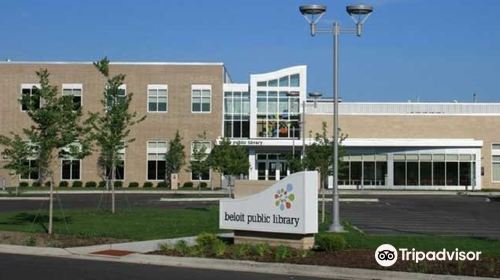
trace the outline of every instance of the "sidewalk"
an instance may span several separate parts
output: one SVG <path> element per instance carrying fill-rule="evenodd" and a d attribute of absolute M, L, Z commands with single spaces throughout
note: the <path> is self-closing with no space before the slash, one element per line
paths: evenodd
<path fill-rule="evenodd" d="M 156 255 L 148 255 L 136 253 L 128 254 L 124 256 L 108 256 L 92 254 L 85 252 L 84 248 L 96 248 L 101 251 L 102 248 L 93 246 L 80 248 L 81 250 L 74 248 L 63 249 L 61 248 L 47 248 L 31 247 L 11 245 L 0 245 L 0 253 L 54 257 L 98 261 L 103 261 L 125 263 L 181 267 L 199 269 L 222 270 L 295 276 L 316 277 L 331 279 L 360 279 L 367 280 L 375 279 L 388 280 L 411 279 L 422 279 L 447 280 L 456 279 L 460 280 L 479 279 L 493 279 L 491 278 L 485 278 L 462 276 L 413 273 L 394 271 L 365 269 L 292 264 L 282 263 L 264 263 L 249 261 L 242 261 L 222 259 L 197 258 L 187 257 L 176 257 Z M 129 247 L 126 243 L 122 243 L 123 249 L 134 249 L 138 242 L 132 242 Z M 145 241 L 145 244 L 157 242 L 158 241 Z M 114 245 L 102 245 L 108 246 L 105 250 Z"/>
<path fill-rule="evenodd" d="M 114 190 L 116 194 L 185 194 L 192 195 L 190 194 L 212 195 L 228 195 L 228 191 L 224 190 L 213 190 L 215 191 L 207 190 L 200 191 L 196 190 L 127 190 L 122 189 L 118 190 Z M 104 190 L 64 190 L 56 189 L 53 193 L 64 194 L 95 194 L 110 193 L 110 191 Z M 50 190 L 20 190 L 20 195 L 37 195 L 48 194 Z M 3 194 L 9 194 L 8 191 L 0 191 L 0 195 Z"/>

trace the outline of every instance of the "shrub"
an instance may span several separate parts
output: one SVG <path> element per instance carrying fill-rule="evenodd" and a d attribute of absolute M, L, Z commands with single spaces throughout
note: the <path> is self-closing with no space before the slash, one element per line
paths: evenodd
<path fill-rule="evenodd" d="M 185 188 L 193 188 L 193 182 L 185 182 L 182 187 Z"/>
<path fill-rule="evenodd" d="M 128 186 L 128 188 L 138 188 L 139 187 L 139 183 L 137 182 L 130 182 Z"/>
<path fill-rule="evenodd" d="M 172 249 L 172 245 L 171 247 L 167 242 L 160 244 L 160 250 L 164 252 L 166 252 Z"/>
<path fill-rule="evenodd" d="M 277 247 L 276 248 L 274 257 L 275 261 L 280 262 L 285 260 L 289 257 L 291 256 L 291 252 L 289 248 L 285 246 L 281 245 Z"/>
<path fill-rule="evenodd" d="M 106 181 L 101 181 L 98 183 L 98 187 L 101 188 L 105 188 L 106 186 Z"/>
<path fill-rule="evenodd" d="M 32 185 L 34 187 L 41 187 L 41 183 L 39 182 L 33 182 Z"/>
<path fill-rule="evenodd" d="M 238 244 L 233 246 L 232 257 L 238 259 L 239 259 L 248 255 L 251 251 L 251 246 L 247 244 Z"/>
<path fill-rule="evenodd" d="M 151 182 L 144 182 L 143 187 L 144 188 L 152 188 L 153 187 L 153 183 Z"/>
<path fill-rule="evenodd" d="M 208 184 L 205 182 L 200 182 L 199 184 L 199 188 L 204 189 L 202 188 L 207 188 Z"/>
<path fill-rule="evenodd" d="M 25 246 L 36 246 L 37 242 L 35 237 L 34 236 L 31 236 L 27 237 L 24 241 Z"/>
<path fill-rule="evenodd" d="M 68 187 L 69 183 L 66 181 L 62 181 L 59 183 L 59 187 Z"/>
<path fill-rule="evenodd" d="M 201 254 L 203 255 L 214 256 L 223 256 L 226 250 L 226 246 L 224 242 L 218 238 L 215 234 L 206 233 L 202 233 L 197 236 L 197 237 L 196 241 Z"/>
<path fill-rule="evenodd" d="M 123 187 L 123 181 L 116 181 L 115 180 L 114 185 L 115 188 L 119 188 Z"/>
<path fill-rule="evenodd" d="M 89 181 L 85 183 L 85 188 L 95 188 L 97 187 L 97 183 L 94 181 Z"/>
<path fill-rule="evenodd" d="M 158 182 L 157 187 L 158 188 L 167 188 L 168 186 L 169 185 L 165 182 Z"/>
<path fill-rule="evenodd" d="M 265 243 L 259 243 L 252 247 L 252 254 L 256 256 L 263 257 L 271 252 L 271 249 L 269 245 Z"/>
<path fill-rule="evenodd" d="M 179 240 L 174 246 L 174 251 L 183 256 L 188 254 L 190 250 L 190 248 L 185 240 Z"/>
<path fill-rule="evenodd" d="M 46 187 L 50 187 L 51 186 L 51 182 L 49 181 L 47 182 L 45 182 L 44 186 Z"/>
<path fill-rule="evenodd" d="M 82 188 L 83 184 L 81 181 L 74 181 L 72 184 L 72 188 Z"/>
<path fill-rule="evenodd" d="M 316 235 L 316 240 L 315 244 L 318 250 L 327 251 L 333 252 L 334 251 L 343 250 L 346 246 L 347 245 L 346 241 L 344 237 L 340 235 L 327 233 L 321 233 Z"/>
<path fill-rule="evenodd" d="M 19 187 L 29 187 L 29 183 L 27 182 L 20 182 L 19 185 Z"/>

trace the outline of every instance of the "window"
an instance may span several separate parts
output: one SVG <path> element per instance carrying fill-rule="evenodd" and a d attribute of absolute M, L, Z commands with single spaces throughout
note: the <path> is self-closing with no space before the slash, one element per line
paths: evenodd
<path fill-rule="evenodd" d="M 168 85 L 148 85 L 148 112 L 167 112 L 168 110 Z"/>
<path fill-rule="evenodd" d="M 62 171 L 62 180 L 80 180 L 80 169 L 81 161 L 77 159 L 66 159 L 62 160 L 62 167 L 61 165 Z"/>
<path fill-rule="evenodd" d="M 82 148 L 78 143 L 74 143 L 62 149 L 61 153 L 58 155 L 61 159 L 61 176 L 62 180 L 80 180 L 80 176 L 81 172 L 80 170 L 81 166 L 81 160 L 73 157 L 69 154 L 71 150 L 78 151 Z"/>
<path fill-rule="evenodd" d="M 497 144 L 492 144 L 491 152 L 492 156 L 492 181 L 496 182 L 500 182 L 500 144 L 496 143 Z"/>
<path fill-rule="evenodd" d="M 21 109 L 22 111 L 26 111 L 28 110 L 30 105 L 34 108 L 36 109 L 40 108 L 40 85 L 38 84 L 22 84 L 21 87 Z"/>
<path fill-rule="evenodd" d="M 257 91 L 257 133 L 258 137 L 273 138 L 291 138 L 300 136 L 300 128 L 299 124 L 300 120 L 299 109 L 298 105 L 300 101 L 298 96 L 291 96 L 288 91 Z"/>
<path fill-rule="evenodd" d="M 25 171 L 20 174 L 20 179 L 23 180 L 38 180 L 39 178 L 39 172 L 38 161 L 34 159 L 29 159 L 24 161 L 23 160 L 23 165 L 25 165 Z"/>
<path fill-rule="evenodd" d="M 248 92 L 229 92 L 224 92 L 224 136 L 234 138 L 249 138 L 249 132 L 250 104 L 250 97 Z"/>
<path fill-rule="evenodd" d="M 298 74 L 295 74 L 291 75 L 283 76 L 278 79 L 274 79 L 266 81 L 257 81 L 257 86 L 260 87 L 299 87 L 300 85 L 300 75 Z"/>
<path fill-rule="evenodd" d="M 115 179 L 118 180 L 124 180 L 125 176 L 125 148 L 118 152 L 118 157 L 119 159 L 116 164 L 115 169 Z M 106 167 L 105 169 L 105 173 L 109 180 L 110 178 L 111 180 L 112 174 L 110 168 Z"/>
<path fill-rule="evenodd" d="M 211 85 L 193 85 L 192 88 L 192 112 L 201 113 L 210 113 L 211 111 L 211 101 L 212 97 L 211 92 Z"/>
<path fill-rule="evenodd" d="M 62 90 L 63 96 L 72 96 L 73 106 L 74 110 L 78 110 L 82 105 L 82 84 L 63 84 L 62 86 Z"/>
<path fill-rule="evenodd" d="M 194 160 L 193 156 L 198 150 L 198 152 L 202 152 L 206 155 L 205 158 L 210 154 L 211 148 L 211 142 L 209 141 L 193 141 L 191 145 L 191 159 Z M 208 166 L 205 168 L 207 169 L 201 170 L 200 174 L 196 174 L 193 172 L 191 172 L 191 180 L 210 180 L 210 170 Z"/>
<path fill-rule="evenodd" d="M 166 177 L 166 164 L 167 142 L 165 141 L 147 141 L 147 180 L 164 180 Z"/>
<path fill-rule="evenodd" d="M 116 101 L 118 102 L 122 104 L 126 101 L 125 100 L 127 88 L 125 84 L 123 84 L 118 87 L 118 91 Z M 113 106 L 114 102 L 116 102 L 112 98 L 108 98 L 107 103 L 108 107 Z"/>

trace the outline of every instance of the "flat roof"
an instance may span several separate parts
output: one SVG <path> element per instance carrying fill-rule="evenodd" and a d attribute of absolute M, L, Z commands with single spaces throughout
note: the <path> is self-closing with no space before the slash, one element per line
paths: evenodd
<path fill-rule="evenodd" d="M 225 64 L 222 62 L 173 62 L 139 61 L 111 61 L 110 64 L 113 65 L 176 65 L 187 66 L 191 65 L 200 66 L 222 66 Z M 40 64 L 63 65 L 78 64 L 83 65 L 91 65 L 94 61 L 0 61 L 0 64 Z"/>

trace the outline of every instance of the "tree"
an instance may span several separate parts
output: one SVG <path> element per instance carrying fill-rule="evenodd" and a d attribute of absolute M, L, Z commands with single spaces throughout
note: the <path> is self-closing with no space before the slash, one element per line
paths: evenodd
<path fill-rule="evenodd" d="M 209 163 L 212 168 L 227 178 L 229 185 L 230 193 L 233 198 L 233 190 L 232 177 L 247 173 L 249 169 L 248 153 L 245 147 L 238 145 L 232 145 L 229 138 L 223 138 L 219 145 L 215 146 L 212 150 L 209 157 Z"/>
<path fill-rule="evenodd" d="M 54 165 L 56 157 L 68 156 L 80 159 L 91 153 L 88 136 L 89 128 L 80 123 L 82 114 L 79 108 L 75 109 L 71 96 L 61 96 L 56 86 L 50 85 L 49 77 L 50 75 L 47 69 L 42 69 L 36 72 L 40 82 L 40 88 L 34 87 L 32 93 L 28 95 L 23 95 L 20 101 L 32 123 L 30 127 L 23 129 L 24 138 L 12 132 L 13 138 L 2 136 L 0 142 L 6 148 L 2 154 L 6 157 L 8 162 L 6 167 L 12 170 L 14 174 L 21 174 L 38 173 L 37 180 L 41 185 L 48 180 L 50 184 L 49 203 L 49 218 L 48 233 L 53 234 L 53 201 L 54 173 Z M 36 163 L 34 166 L 28 163 L 30 159 Z"/>
<path fill-rule="evenodd" d="M 115 193 L 114 193 L 117 168 L 123 165 L 123 150 L 132 142 L 136 139 L 130 137 L 130 128 L 134 125 L 144 120 L 147 116 L 137 117 L 137 112 L 129 113 L 129 108 L 132 101 L 133 93 L 126 94 L 120 87 L 124 84 L 125 74 L 118 74 L 111 77 L 109 74 L 109 60 L 105 58 L 93 64 L 97 69 L 107 80 L 102 99 L 103 111 L 99 113 L 89 113 L 90 117 L 89 122 L 92 128 L 92 136 L 100 150 L 98 164 L 101 170 L 101 175 L 106 180 L 108 191 L 111 187 L 111 211 L 115 214 Z"/>
<path fill-rule="evenodd" d="M 167 153 L 165 158 L 166 162 L 166 171 L 167 179 L 172 185 L 171 178 L 171 174 L 179 172 L 185 163 L 185 157 L 184 146 L 182 143 L 182 139 L 177 129 L 176 134 L 174 139 L 169 141 L 169 149 Z"/>
<path fill-rule="evenodd" d="M 331 141 L 327 134 L 327 127 L 326 122 L 322 122 L 322 133 L 316 133 L 314 143 L 306 147 L 305 154 L 303 161 L 303 166 L 309 170 L 317 170 L 320 174 L 320 183 L 322 190 L 322 208 L 321 219 L 323 223 L 325 220 L 325 192 L 328 182 L 328 176 L 333 173 L 333 138 Z M 344 150 L 341 145 L 339 145 L 339 153 L 338 158 L 339 174 L 345 171 L 346 164 L 342 160 L 344 154 Z M 341 135 L 339 144 L 348 136 Z"/>
<path fill-rule="evenodd" d="M 209 154 L 206 144 L 207 143 L 206 132 L 202 132 L 204 133 L 198 136 L 199 140 L 194 141 L 192 151 L 190 163 L 189 170 L 192 174 L 192 178 L 193 177 L 198 179 L 198 188 L 200 189 L 201 180 L 203 175 L 206 171 L 210 169 L 210 166 L 207 159 Z"/>

